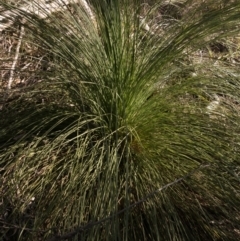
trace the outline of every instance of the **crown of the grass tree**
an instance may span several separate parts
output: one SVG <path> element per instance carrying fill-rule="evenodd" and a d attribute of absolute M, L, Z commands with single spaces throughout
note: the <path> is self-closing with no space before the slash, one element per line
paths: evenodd
<path fill-rule="evenodd" d="M 195 1 L 174 2 L 168 9 L 166 1 L 157 2 L 134 0 L 55 1 L 45 9 L 43 2 L 33 0 L 31 9 L 27 5 L 15 6 L 1 0 L 2 16 L 10 15 L 13 23 L 16 15 L 22 19 L 20 24 L 24 27 L 23 42 L 47 56 L 47 64 L 52 68 L 38 71 L 34 78 L 42 80 L 23 90 L 21 96 L 6 104 L 2 110 L 0 151 L 1 191 L 3 200 L 0 205 L 1 211 L 10 210 L 4 217 L 0 216 L 1 234 L 3 239 L 16 238 L 20 240 L 110 240 L 237 240 L 231 230 L 238 230 L 240 223 L 239 177 L 237 173 L 239 166 L 239 99 L 240 89 L 238 68 L 224 62 L 214 65 L 214 61 L 207 58 L 201 62 L 197 62 L 196 51 L 203 49 L 209 43 L 228 36 L 232 37 L 239 31 L 240 1 L 232 1 L 227 4 L 222 0 L 218 6 L 215 1 L 207 1 L 207 7 Z M 21 57 L 27 55 L 26 49 L 21 48 Z"/>

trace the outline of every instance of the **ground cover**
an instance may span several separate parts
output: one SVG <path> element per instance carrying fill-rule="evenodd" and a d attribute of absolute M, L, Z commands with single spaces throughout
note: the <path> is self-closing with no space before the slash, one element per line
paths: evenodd
<path fill-rule="evenodd" d="M 231 8 L 222 1 L 220 5 L 210 1 L 204 7 L 188 0 L 187 5 L 181 4 L 153 6 L 151 2 L 123 1 L 96 1 L 91 3 L 95 19 L 91 19 L 85 9 L 75 4 L 43 20 L 29 14 L 20 12 L 28 21 L 16 21 L 13 28 L 8 28 L 1 34 L 1 61 L 0 136 L 1 199 L 0 214 L 1 235 L 4 240 L 59 240 L 63 239 L 80 240 L 238 240 L 240 227 L 239 210 L 239 95 L 239 43 L 238 28 L 239 4 L 233 0 Z M 13 65 L 16 55 L 18 61 Z M 21 40 L 22 25 L 24 30 Z"/>

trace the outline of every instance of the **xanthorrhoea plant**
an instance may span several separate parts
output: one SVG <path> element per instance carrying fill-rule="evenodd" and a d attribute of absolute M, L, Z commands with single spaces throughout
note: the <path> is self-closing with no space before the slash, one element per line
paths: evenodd
<path fill-rule="evenodd" d="M 239 100 L 239 76 L 235 70 L 221 66 L 209 66 L 209 62 L 198 65 L 187 66 L 184 62 L 193 51 L 202 47 L 210 41 L 237 32 L 240 16 L 240 3 L 235 1 L 221 9 L 215 7 L 209 12 L 198 4 L 187 1 L 181 9 L 190 11 L 179 19 L 167 18 L 161 28 L 153 28 L 151 32 L 142 29 L 143 22 L 140 18 L 142 4 L 141 0 L 94 0 L 91 5 L 94 16 L 94 21 L 81 5 L 65 6 L 60 15 L 50 15 L 45 20 L 13 6 L 4 6 L 15 11 L 26 20 L 24 24 L 28 32 L 34 34 L 39 44 L 51 54 L 55 73 L 49 76 L 46 89 L 52 89 L 53 94 L 46 93 L 50 101 L 37 106 L 34 100 L 40 91 L 37 84 L 34 92 L 28 93 L 27 98 L 19 99 L 13 107 L 15 121 L 9 126 L 3 121 L 1 132 L 4 144 L 1 150 L 2 189 L 4 204 L 8 203 L 13 210 L 2 222 L 2 226 L 12 228 L 21 240 L 32 240 L 38 238 L 43 240 L 60 235 L 59 239 L 75 228 L 111 216 L 111 218 L 97 225 L 87 226 L 80 232 L 68 236 L 75 240 L 232 240 L 227 231 L 228 225 L 239 225 L 239 180 L 236 173 L 239 162 L 239 113 L 237 104 Z M 198 170 L 184 181 L 156 194 L 132 209 L 126 208 L 152 192 L 197 168 L 202 164 L 203 168 Z M 151 19 L 161 6 L 162 2 L 152 7 L 145 17 L 145 22 L 151 23 Z M 207 109 L 208 104 L 214 100 L 214 95 L 218 97 L 219 104 L 213 109 Z M 24 110 L 19 113 L 18 107 L 25 104 Z M 21 137 L 13 138 L 14 133 L 21 133 Z M 64 102 L 59 95 L 60 90 L 64 96 Z M 218 224 L 225 221 L 225 229 Z M 216 2 L 208 1 L 209 7 Z M 127 210 L 117 214 L 122 208 Z"/>

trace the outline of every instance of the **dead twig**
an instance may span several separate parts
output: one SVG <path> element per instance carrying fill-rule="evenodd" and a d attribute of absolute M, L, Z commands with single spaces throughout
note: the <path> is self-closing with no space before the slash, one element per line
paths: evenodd
<path fill-rule="evenodd" d="M 18 42 L 16 49 L 15 55 L 12 66 L 10 71 L 10 75 L 8 83 L 8 89 L 11 89 L 11 87 L 13 80 L 15 70 L 19 55 L 20 48 L 21 46 L 22 40 L 24 33 L 24 26 L 21 26 L 20 31 Z"/>

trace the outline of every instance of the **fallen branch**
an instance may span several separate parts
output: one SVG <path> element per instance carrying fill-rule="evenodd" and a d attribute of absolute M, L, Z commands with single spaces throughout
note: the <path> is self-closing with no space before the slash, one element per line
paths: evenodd
<path fill-rule="evenodd" d="M 0 16 L 0 22 L 8 22 L 6 23 L 1 23 L 0 26 L 0 32 L 1 32 L 12 25 L 19 15 L 20 12 L 23 12 L 35 15 L 42 19 L 44 19 L 48 17 L 52 13 L 61 11 L 67 9 L 67 5 L 75 3 L 80 3 L 85 11 L 93 22 L 95 25 L 95 18 L 93 13 L 89 5 L 86 0 L 55 0 L 54 2 L 46 3 L 45 0 L 38 0 L 37 2 L 35 1 L 31 3 L 26 4 L 16 9 L 13 8 L 13 9 L 2 12 Z"/>
<path fill-rule="evenodd" d="M 15 70 L 19 55 L 20 48 L 21 46 L 22 40 L 24 33 L 24 26 L 21 26 L 20 31 L 18 42 L 16 49 L 16 51 L 12 66 L 10 70 L 10 75 L 8 83 L 8 89 L 11 89 L 11 87 L 13 80 Z"/>
<path fill-rule="evenodd" d="M 46 3 L 45 0 L 39 0 L 36 4 L 36 2 L 29 3 L 18 8 L 18 10 L 14 9 L 5 11 L 1 14 L 0 18 L 0 22 L 8 22 L 0 24 L 0 32 L 11 26 L 18 16 L 21 11 L 35 15 L 42 19 L 46 18 L 53 13 L 56 12 L 67 9 L 67 5 L 74 3 L 81 3 L 82 6 L 85 11 L 90 18 L 96 28 L 96 20 L 94 15 L 89 4 L 88 4 L 87 0 L 55 0 L 54 2 Z M 141 28 L 153 35 L 156 33 L 152 32 L 145 18 L 141 16 L 139 16 L 141 25 L 140 23 Z M 5 21 L 8 20 L 9 22 Z"/>

